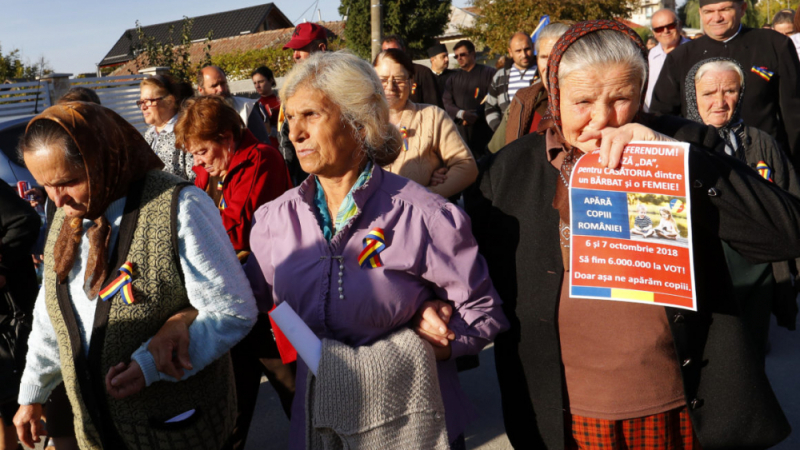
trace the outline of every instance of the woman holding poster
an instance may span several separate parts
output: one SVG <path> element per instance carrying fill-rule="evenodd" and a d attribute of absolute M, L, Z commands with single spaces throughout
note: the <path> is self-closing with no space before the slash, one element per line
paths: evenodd
<path fill-rule="evenodd" d="M 751 336 L 744 331 L 742 313 L 730 294 L 731 284 L 720 242 L 724 240 L 742 254 L 756 261 L 786 260 L 800 254 L 800 200 L 766 182 L 742 163 L 701 147 L 715 148 L 722 143 L 713 128 L 675 118 L 651 118 L 641 112 L 642 95 L 647 79 L 646 50 L 636 33 L 618 22 L 600 20 L 576 24 L 557 42 L 548 62 L 549 98 L 552 126 L 543 134 L 526 135 L 493 156 L 480 182 L 480 190 L 468 203 L 474 230 L 512 329 L 496 338 L 495 353 L 508 437 L 515 448 L 581 449 L 618 448 L 657 449 L 766 448 L 784 439 L 791 430 L 757 358 Z M 689 236 L 694 246 L 697 311 L 647 304 L 570 297 L 569 287 L 571 246 L 569 186 L 574 165 L 585 153 L 600 148 L 600 176 L 619 166 L 624 146 L 631 141 L 673 141 L 655 130 L 660 130 L 676 139 L 698 145 L 688 152 L 687 202 L 692 210 Z M 628 242 L 632 250 L 658 244 L 668 254 L 682 248 L 649 239 Z M 628 202 L 614 203 L 623 209 L 623 230 L 629 223 Z M 632 259 L 639 268 L 648 256 Z M 656 275 L 640 282 L 661 283 Z M 607 198 L 594 198 L 595 203 L 610 204 Z"/>

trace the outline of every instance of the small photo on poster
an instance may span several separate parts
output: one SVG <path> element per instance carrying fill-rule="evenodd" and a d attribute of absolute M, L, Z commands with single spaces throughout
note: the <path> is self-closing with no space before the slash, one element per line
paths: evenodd
<path fill-rule="evenodd" d="M 627 193 L 630 230 L 630 239 L 640 241 L 650 241 L 659 243 L 684 247 L 688 247 L 688 228 L 686 204 L 686 198 L 655 194 Z"/>

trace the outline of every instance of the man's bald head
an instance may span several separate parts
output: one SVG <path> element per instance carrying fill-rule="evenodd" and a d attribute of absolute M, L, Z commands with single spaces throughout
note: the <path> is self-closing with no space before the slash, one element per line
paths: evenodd
<path fill-rule="evenodd" d="M 508 53 L 512 58 L 517 69 L 521 70 L 525 70 L 532 66 L 534 62 L 533 55 L 533 46 L 530 37 L 525 33 L 521 32 L 517 32 L 510 38 Z"/>
<path fill-rule="evenodd" d="M 679 45 L 681 37 L 681 23 L 676 13 L 670 9 L 662 9 L 654 13 L 651 19 L 651 26 L 655 38 L 659 43 L 664 51 L 668 53 Z"/>
<path fill-rule="evenodd" d="M 198 92 L 200 96 L 213 95 L 218 95 L 224 97 L 229 97 L 230 95 L 226 74 L 222 69 L 216 66 L 207 66 L 198 71 L 197 86 Z"/>

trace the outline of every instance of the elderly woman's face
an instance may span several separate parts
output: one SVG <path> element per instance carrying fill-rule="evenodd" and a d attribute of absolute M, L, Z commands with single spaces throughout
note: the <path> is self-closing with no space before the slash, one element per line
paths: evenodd
<path fill-rule="evenodd" d="M 717 127 L 721 127 L 729 123 L 739 100 L 741 86 L 738 74 L 733 70 L 727 71 L 708 71 L 695 83 L 698 111 L 705 124 Z"/>
<path fill-rule="evenodd" d="M 158 95 L 158 90 L 155 86 L 145 85 L 141 87 L 140 100 L 143 102 L 141 106 L 144 121 L 149 125 L 161 126 L 167 123 L 177 112 L 169 98 L 163 95 Z"/>
<path fill-rule="evenodd" d="M 344 123 L 340 108 L 319 90 L 301 86 L 285 102 L 285 113 L 289 126 L 289 139 L 293 144 L 303 171 L 325 178 L 341 177 L 351 171 L 358 169 L 362 160 L 359 156 L 362 152 L 361 145 L 355 137 L 351 126 Z"/>
<path fill-rule="evenodd" d="M 404 107 L 410 95 L 411 87 L 413 81 L 404 67 L 400 64 L 387 57 L 383 57 L 375 68 L 377 74 L 382 84 L 389 107 L 393 109 L 399 109 Z"/>
<path fill-rule="evenodd" d="M 90 192 L 88 180 L 85 169 L 76 167 L 69 163 L 62 149 L 56 148 L 45 148 L 24 153 L 25 164 L 39 185 L 44 187 L 48 196 L 58 208 L 63 208 L 68 217 L 82 217 L 89 209 Z"/>
<path fill-rule="evenodd" d="M 599 131 L 607 127 L 618 127 L 631 122 L 639 109 L 641 94 L 641 82 L 635 71 L 625 65 L 614 64 L 609 66 L 597 67 L 590 67 L 572 72 L 565 78 L 559 81 L 561 98 L 560 109 L 562 121 L 562 130 L 567 143 L 586 152 L 594 150 L 600 146 L 599 139 L 579 143 L 578 138 L 585 131 Z"/>
<path fill-rule="evenodd" d="M 557 41 L 559 37 L 540 39 L 537 57 L 537 66 L 545 89 L 547 89 L 547 62 L 553 47 Z"/>
<path fill-rule="evenodd" d="M 185 150 L 189 153 L 193 155 L 194 165 L 203 167 L 207 171 L 210 176 L 219 177 L 224 176 L 227 172 L 234 152 L 235 152 L 233 136 L 229 132 L 217 141 L 188 140 L 185 145 Z"/>

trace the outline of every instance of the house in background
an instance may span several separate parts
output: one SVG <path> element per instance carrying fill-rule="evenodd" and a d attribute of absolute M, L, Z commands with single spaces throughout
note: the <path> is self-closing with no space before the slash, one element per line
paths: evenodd
<path fill-rule="evenodd" d="M 280 30 L 294 27 L 293 23 L 272 3 L 196 17 L 194 17 L 191 33 L 191 40 L 200 43 L 212 32 L 214 42 L 227 38 L 259 33 L 270 30 Z M 98 72 L 109 72 L 136 58 L 133 51 L 139 42 L 137 30 L 133 28 L 125 31 L 107 54 L 98 65 Z M 183 19 L 154 25 L 143 26 L 142 29 L 146 36 L 154 37 L 157 42 L 167 42 L 170 38 L 169 30 L 172 26 L 172 41 L 177 44 L 180 40 L 181 31 L 183 23 Z"/>
<path fill-rule="evenodd" d="M 634 8 L 629 21 L 649 27 L 652 15 L 657 11 L 664 8 L 676 10 L 676 0 L 636 0 L 633 2 Z"/>

